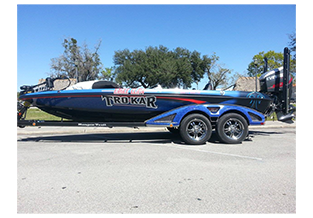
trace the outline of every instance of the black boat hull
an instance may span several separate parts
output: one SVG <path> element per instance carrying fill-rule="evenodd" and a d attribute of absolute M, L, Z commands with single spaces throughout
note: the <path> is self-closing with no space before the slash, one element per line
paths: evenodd
<path fill-rule="evenodd" d="M 51 91 L 34 93 L 22 95 L 20 99 L 31 103 L 35 106 L 48 113 L 64 118 L 70 119 L 74 121 L 107 122 L 143 122 L 153 117 L 170 110 L 180 107 L 193 104 L 210 104 L 237 105 L 251 108 L 263 113 L 267 111 L 271 103 L 271 99 L 265 95 L 257 92 L 221 91 L 176 90 L 133 89 L 125 89 L 118 88 L 114 89 L 73 90 L 57 91 Z"/>

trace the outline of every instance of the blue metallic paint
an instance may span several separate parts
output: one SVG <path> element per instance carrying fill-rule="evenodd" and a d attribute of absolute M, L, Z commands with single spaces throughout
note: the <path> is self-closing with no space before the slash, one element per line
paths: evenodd
<path fill-rule="evenodd" d="M 158 126 L 175 127 L 179 127 L 180 124 L 182 120 L 187 114 L 194 113 L 202 113 L 206 114 L 209 118 L 218 118 L 222 116 L 223 114 L 231 112 L 239 113 L 243 115 L 244 115 L 247 120 L 249 125 L 261 125 L 265 122 L 265 118 L 263 114 L 258 112 L 255 110 L 246 107 L 234 105 L 225 105 L 203 104 L 196 104 L 194 105 L 190 105 L 177 108 L 164 113 L 153 118 L 148 120 L 145 122 L 147 126 Z M 177 114 L 176 115 L 172 121 L 173 122 L 155 122 L 160 119 L 168 116 L 173 114 Z M 253 120 L 249 114 L 250 113 L 254 114 L 259 117 L 263 119 L 261 121 L 257 121 Z M 207 108 L 209 107 L 218 107 L 220 108 L 217 112 L 213 113 Z"/>

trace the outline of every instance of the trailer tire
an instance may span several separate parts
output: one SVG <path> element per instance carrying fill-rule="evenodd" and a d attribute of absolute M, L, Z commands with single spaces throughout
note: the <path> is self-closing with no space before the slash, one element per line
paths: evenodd
<path fill-rule="evenodd" d="M 246 137 L 248 133 L 248 124 L 246 120 L 242 115 L 235 113 L 228 113 L 230 114 L 226 114 L 219 118 L 216 128 L 216 132 L 220 141 L 229 144 L 237 144 L 242 142 Z"/>
<path fill-rule="evenodd" d="M 191 114 L 187 116 L 182 120 L 182 121 L 179 129 L 181 137 L 185 143 L 193 145 L 198 145 L 203 144 L 207 142 L 211 136 L 212 132 L 212 126 L 208 118 L 201 114 Z"/>

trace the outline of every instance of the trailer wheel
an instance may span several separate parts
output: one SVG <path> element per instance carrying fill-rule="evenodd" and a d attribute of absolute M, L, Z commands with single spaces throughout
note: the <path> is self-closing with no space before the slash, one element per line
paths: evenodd
<path fill-rule="evenodd" d="M 216 128 L 216 131 L 219 138 L 222 142 L 230 144 L 234 144 L 241 143 L 246 137 L 248 133 L 248 124 L 244 117 L 239 114 L 235 113 L 230 113 L 224 115 L 218 120 Z"/>
<path fill-rule="evenodd" d="M 206 143 L 211 136 L 212 132 L 212 126 L 208 118 L 200 114 L 190 114 L 182 120 L 179 130 L 180 130 L 180 134 L 183 140 L 184 141 L 188 144 L 197 145 Z"/>

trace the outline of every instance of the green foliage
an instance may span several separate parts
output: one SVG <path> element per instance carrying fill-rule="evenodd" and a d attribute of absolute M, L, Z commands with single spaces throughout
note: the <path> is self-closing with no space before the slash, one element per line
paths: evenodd
<path fill-rule="evenodd" d="M 264 58 L 266 57 L 268 60 L 268 70 L 270 70 L 283 66 L 283 62 L 284 56 L 282 52 L 276 53 L 278 52 L 272 51 L 268 51 L 266 54 L 263 50 L 262 52 L 260 52 L 256 55 L 253 56 L 253 59 L 248 66 L 248 70 L 247 68 L 248 74 L 250 76 L 255 76 L 256 72 L 259 75 L 263 73 L 264 67 Z M 295 60 L 291 60 L 290 63 L 291 66 L 290 67 L 291 73 L 295 73 L 296 71 L 296 67 Z M 256 64 L 255 65 L 254 60 L 256 60 Z"/>
<path fill-rule="evenodd" d="M 106 68 L 100 72 L 100 74 L 99 79 L 104 80 L 108 80 L 113 81 L 114 79 L 114 72 L 113 67 L 109 67 L 111 68 Z"/>
<path fill-rule="evenodd" d="M 115 75 L 116 73 L 116 82 L 127 86 L 136 87 L 142 86 L 145 88 L 159 84 L 164 87 L 173 87 L 180 86 L 191 87 L 192 82 L 199 82 L 201 78 L 203 78 L 204 73 L 210 69 L 211 59 L 207 55 L 201 56 L 200 52 L 194 51 L 192 52 L 184 48 L 179 47 L 171 51 L 164 46 L 160 45 L 159 47 L 148 47 L 144 50 L 138 50 L 130 51 L 127 49 L 120 51 L 116 51 L 114 57 L 114 63 L 116 66 Z"/>

